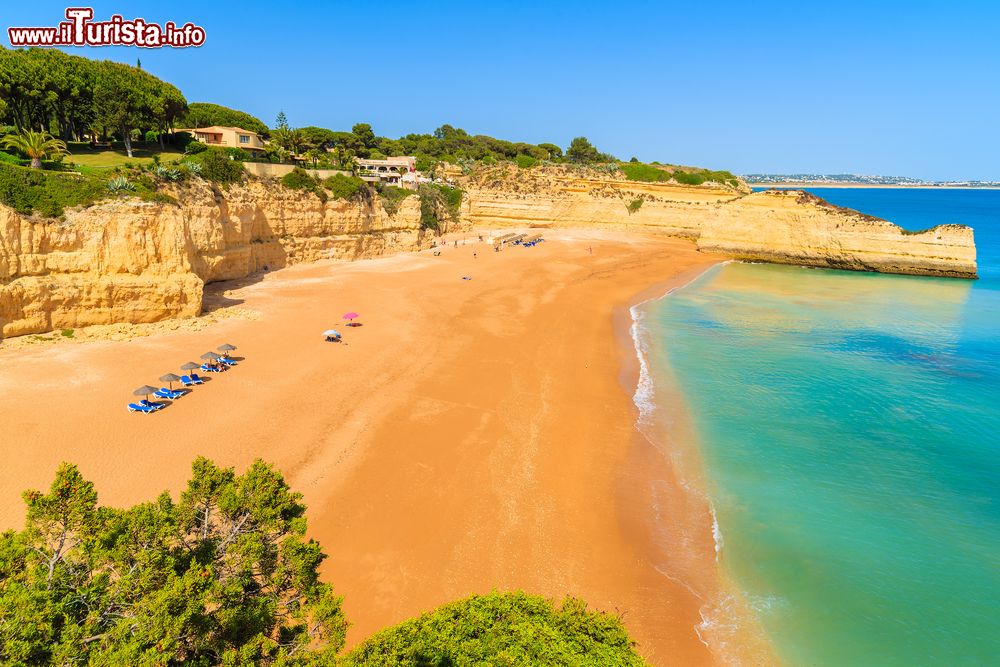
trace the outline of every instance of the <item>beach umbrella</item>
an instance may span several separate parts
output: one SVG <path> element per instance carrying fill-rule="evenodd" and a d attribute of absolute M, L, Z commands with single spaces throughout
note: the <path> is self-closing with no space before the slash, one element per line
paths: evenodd
<path fill-rule="evenodd" d="M 159 380 L 169 383 L 169 387 L 172 391 L 172 381 L 181 381 L 181 378 L 175 374 L 171 373 L 168 373 L 160 377 Z"/>
<path fill-rule="evenodd" d="M 332 337 L 336 338 L 340 338 L 341 334 L 335 330 L 325 330 L 322 335 L 327 338 Z"/>
<path fill-rule="evenodd" d="M 193 362 L 188 362 L 180 366 L 181 369 L 187 371 L 200 369 L 200 364 Z"/>
<path fill-rule="evenodd" d="M 353 320 L 359 317 L 358 313 L 352 311 L 344 314 L 342 319 L 349 320 L 353 325 Z"/>
<path fill-rule="evenodd" d="M 214 352 L 209 351 L 200 356 L 201 359 L 206 360 L 215 360 L 219 359 L 221 355 Z"/>
<path fill-rule="evenodd" d="M 228 356 L 228 353 L 237 349 L 237 346 L 227 343 L 219 346 L 217 349 L 223 352 L 223 356 Z"/>
<path fill-rule="evenodd" d="M 144 396 L 148 398 L 149 394 L 154 394 L 158 389 L 147 385 L 143 385 L 133 391 L 133 395 L 140 396 Z"/>

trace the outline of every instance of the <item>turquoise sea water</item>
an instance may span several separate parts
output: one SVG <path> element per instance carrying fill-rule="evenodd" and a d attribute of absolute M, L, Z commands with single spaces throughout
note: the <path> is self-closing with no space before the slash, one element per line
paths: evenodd
<path fill-rule="evenodd" d="M 678 382 L 699 435 L 705 475 L 721 532 L 720 559 L 759 616 L 782 661 L 791 665 L 1000 665 L 1000 191 L 867 190 L 815 189 L 825 199 L 919 230 L 945 221 L 971 224 L 976 230 L 981 280 L 976 282 L 747 264 L 720 266 L 666 298 L 646 305 L 643 318 L 654 382 Z"/>

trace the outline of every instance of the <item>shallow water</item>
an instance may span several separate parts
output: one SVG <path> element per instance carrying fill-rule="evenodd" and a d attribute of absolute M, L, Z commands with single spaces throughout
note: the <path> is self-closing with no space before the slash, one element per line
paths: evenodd
<path fill-rule="evenodd" d="M 815 190 L 831 201 L 885 217 L 912 229 L 965 220 L 976 226 L 982 281 L 974 282 L 735 263 L 718 267 L 666 298 L 643 307 L 653 384 L 679 382 L 701 443 L 706 480 L 721 532 L 720 559 L 757 612 L 781 659 L 793 665 L 996 665 L 1000 654 L 1000 369 L 1000 192 Z"/>

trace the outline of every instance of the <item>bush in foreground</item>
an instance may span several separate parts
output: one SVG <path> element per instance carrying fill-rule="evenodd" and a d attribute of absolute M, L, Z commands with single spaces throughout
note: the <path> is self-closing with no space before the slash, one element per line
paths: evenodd
<path fill-rule="evenodd" d="M 257 460 L 242 476 L 200 457 L 194 462 L 192 479 L 176 503 L 166 492 L 157 499 L 125 510 L 98 506 L 95 488 L 73 465 L 62 464 L 48 493 L 26 491 L 27 517 L 25 530 L 0 535 L 0 664 L 9 665 L 218 665 L 266 665 L 331 664 L 343 643 L 347 625 L 337 597 L 318 578 L 317 568 L 325 557 L 316 541 L 303 539 L 306 526 L 301 496 L 291 491 L 278 471 Z"/>
<path fill-rule="evenodd" d="M 446 605 L 434 611 L 378 633 L 360 645 L 345 658 L 348 667 L 371 667 L 389 665 L 408 667 L 459 665 L 519 666 L 524 665 L 570 665 L 584 667 L 638 667 L 644 665 L 619 619 L 609 614 L 587 610 L 586 602 L 568 597 L 558 608 L 547 600 L 521 592 L 476 596 Z"/>
<path fill-rule="evenodd" d="M 567 598 L 560 604 L 521 592 L 488 594 L 455 602 L 378 633 L 346 655 L 337 655 L 344 646 L 347 622 L 330 586 L 319 581 L 318 569 L 325 557 L 318 542 L 305 539 L 305 508 L 298 493 L 292 492 L 279 472 L 258 459 L 242 476 L 200 457 L 192 465 L 192 479 L 176 501 L 165 491 L 154 501 L 123 509 L 98 506 L 96 489 L 73 465 L 62 463 L 48 492 L 26 491 L 27 517 L 24 530 L 0 533 L 0 664 L 21 666 L 92 665 L 176 665 L 246 667 L 368 667 L 394 665 L 415 667 L 448 665 L 626 667 L 644 666 L 618 617 L 588 609 L 582 600 Z"/>

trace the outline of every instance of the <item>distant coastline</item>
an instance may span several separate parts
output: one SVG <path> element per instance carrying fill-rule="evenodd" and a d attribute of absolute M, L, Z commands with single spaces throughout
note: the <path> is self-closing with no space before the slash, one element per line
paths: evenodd
<path fill-rule="evenodd" d="M 752 189 L 795 189 L 818 188 L 850 188 L 883 189 L 924 189 L 947 190 L 1000 190 L 1000 185 L 953 185 L 926 183 L 911 183 L 881 184 L 854 182 L 815 182 L 803 181 L 801 182 L 791 182 L 769 183 L 747 182 Z"/>
<path fill-rule="evenodd" d="M 851 188 L 913 188 L 936 189 L 1000 189 L 1000 180 L 940 180 L 936 181 L 897 175 L 876 175 L 845 173 L 750 173 L 741 176 L 747 184 L 754 188 L 763 187 L 794 188 L 812 187 Z"/>

